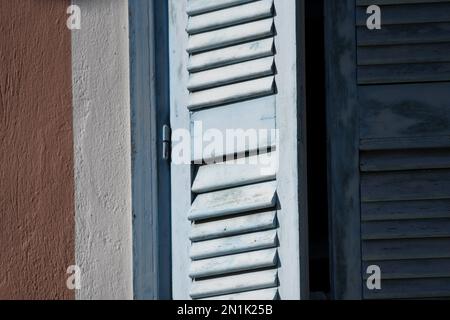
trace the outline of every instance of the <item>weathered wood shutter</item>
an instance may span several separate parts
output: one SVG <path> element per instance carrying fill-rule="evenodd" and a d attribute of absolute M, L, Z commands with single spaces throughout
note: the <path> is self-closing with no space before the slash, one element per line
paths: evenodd
<path fill-rule="evenodd" d="M 358 172 L 360 195 L 361 273 L 362 297 L 367 299 L 386 298 L 419 298 L 450 297 L 450 1 L 416 0 L 357 0 L 341 4 L 335 12 L 340 12 L 343 24 L 349 26 L 353 7 L 356 12 L 356 40 L 346 43 L 354 43 L 354 48 L 344 50 L 353 57 L 353 66 L 348 65 L 346 89 L 351 93 L 345 98 L 336 99 L 341 103 L 354 104 L 354 111 L 358 114 L 353 123 L 358 133 L 356 154 L 351 158 L 360 158 Z M 382 18 L 382 30 L 369 30 L 366 26 L 366 9 L 371 3 L 381 6 Z M 369 265 L 379 265 L 382 273 L 382 290 L 369 290 L 366 285 L 366 270 Z M 334 40 L 333 47 L 343 46 L 337 36 L 329 35 Z M 347 223 L 347 227 L 341 226 L 336 229 L 350 228 L 358 229 L 354 223 Z M 343 108 L 330 101 L 329 108 Z M 354 231 L 345 230 L 343 234 L 354 235 Z M 347 256 L 347 261 L 357 261 Z"/>
<path fill-rule="evenodd" d="M 302 131 L 302 96 L 298 96 L 297 87 L 302 81 L 301 65 L 296 64 L 303 58 L 298 53 L 297 39 L 301 39 L 297 33 L 296 27 L 301 13 L 301 2 L 290 0 L 171 0 L 170 5 L 170 18 L 171 120 L 172 131 L 182 128 L 190 131 L 193 144 L 203 137 L 196 136 L 195 126 L 200 122 L 203 132 L 213 128 L 226 136 L 226 129 L 280 129 L 278 136 L 264 135 L 255 143 L 244 143 L 236 150 L 228 149 L 227 143 L 224 152 L 211 154 L 200 148 L 192 147 L 192 162 L 188 165 L 172 164 L 172 219 L 173 295 L 175 299 L 298 299 L 305 296 L 308 288 L 306 282 L 307 260 L 306 250 L 301 256 L 300 247 L 306 248 L 306 207 L 305 202 L 303 145 L 297 143 Z M 254 165 L 251 161 L 263 157 L 258 151 L 269 151 L 273 160 L 276 152 L 283 155 L 279 158 L 279 170 L 262 171 L 262 164 Z M 235 154 L 239 157 L 246 157 L 247 164 L 205 164 L 205 160 Z"/>

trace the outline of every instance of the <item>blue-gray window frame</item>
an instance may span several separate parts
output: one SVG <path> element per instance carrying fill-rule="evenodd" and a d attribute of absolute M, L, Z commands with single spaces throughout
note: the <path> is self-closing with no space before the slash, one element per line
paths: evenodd
<path fill-rule="evenodd" d="M 170 121 L 169 103 L 168 58 L 168 0 L 149 1 L 129 0 L 130 99 L 131 109 L 131 144 L 132 150 L 131 159 L 133 234 L 133 295 L 135 299 L 172 299 L 171 285 L 170 178 L 170 163 L 162 158 L 162 127 Z"/>

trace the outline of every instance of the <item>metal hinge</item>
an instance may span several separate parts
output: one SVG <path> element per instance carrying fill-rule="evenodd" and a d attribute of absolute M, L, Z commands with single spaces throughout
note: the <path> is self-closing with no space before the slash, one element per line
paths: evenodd
<path fill-rule="evenodd" d="M 166 125 L 163 125 L 162 131 L 162 156 L 163 160 L 169 161 L 170 160 L 171 146 L 171 130 L 170 126 Z"/>

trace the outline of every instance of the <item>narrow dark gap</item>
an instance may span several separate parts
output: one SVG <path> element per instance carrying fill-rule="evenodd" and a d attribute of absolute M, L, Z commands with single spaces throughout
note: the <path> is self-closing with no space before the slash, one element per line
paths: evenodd
<path fill-rule="evenodd" d="M 158 299 L 167 300 L 172 298 L 171 285 L 172 281 L 171 272 L 165 272 L 172 269 L 171 263 L 172 259 L 171 244 L 171 189 L 170 162 L 163 159 L 162 139 L 163 125 L 170 124 L 169 89 L 169 65 L 167 60 L 169 56 L 169 49 L 168 44 L 169 32 L 168 1 L 155 1 L 153 10 L 155 14 L 153 29 L 156 36 L 154 52 L 155 66 L 154 74 L 157 80 L 155 81 L 156 101 L 155 105 L 156 109 L 156 127 L 158 139 L 158 169 L 158 188 L 158 226 L 159 232 L 158 239 L 159 247 L 158 258 L 159 284 Z"/>
<path fill-rule="evenodd" d="M 325 86 L 324 16 L 323 12 L 324 0 L 317 0 L 313 1 L 306 1 L 305 7 L 306 27 L 305 33 L 306 63 L 306 95 L 308 148 L 307 149 L 308 171 L 309 241 L 310 285 L 311 299 L 326 299 L 330 291 L 328 228 L 327 177 L 326 127 Z"/>

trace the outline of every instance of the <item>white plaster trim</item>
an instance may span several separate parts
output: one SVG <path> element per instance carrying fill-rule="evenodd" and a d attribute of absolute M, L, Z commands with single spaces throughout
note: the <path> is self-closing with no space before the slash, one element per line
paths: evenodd
<path fill-rule="evenodd" d="M 81 30 L 72 30 L 73 100 L 74 150 L 75 150 L 76 262 L 82 269 L 81 288 L 76 294 L 77 299 L 133 299 L 132 278 L 132 238 L 130 110 L 128 20 L 128 1 L 102 0 L 74 0 L 73 3 L 81 8 Z"/>

